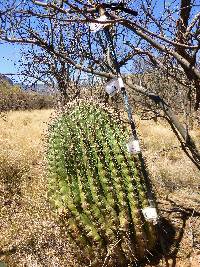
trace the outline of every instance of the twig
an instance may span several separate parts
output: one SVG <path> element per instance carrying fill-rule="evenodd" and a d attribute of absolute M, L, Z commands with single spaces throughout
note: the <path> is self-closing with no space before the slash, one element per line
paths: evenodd
<path fill-rule="evenodd" d="M 102 267 L 105 267 L 107 265 L 107 261 L 113 251 L 113 250 L 121 240 L 122 239 L 120 239 L 116 241 L 116 244 L 115 242 L 111 248 L 110 250 L 109 248 L 107 253 L 103 264 Z"/>

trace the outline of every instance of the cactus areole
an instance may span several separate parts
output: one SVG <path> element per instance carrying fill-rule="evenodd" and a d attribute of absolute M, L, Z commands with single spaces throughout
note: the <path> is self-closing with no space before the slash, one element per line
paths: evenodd
<path fill-rule="evenodd" d="M 66 113 L 60 115 L 52 124 L 50 128 L 48 141 L 49 191 L 49 196 L 55 207 L 58 212 L 64 214 L 67 236 L 79 248 L 83 255 L 81 256 L 85 261 L 86 266 L 103 266 L 128 266 L 149 257 L 150 253 L 153 249 L 157 240 L 155 227 L 152 222 L 145 220 L 142 210 L 148 207 L 147 192 L 147 186 L 145 182 L 137 156 L 132 155 L 127 151 L 126 143 L 129 135 L 129 131 L 125 129 L 124 125 L 112 113 L 101 106 L 90 102 L 79 101 L 71 106 Z"/>

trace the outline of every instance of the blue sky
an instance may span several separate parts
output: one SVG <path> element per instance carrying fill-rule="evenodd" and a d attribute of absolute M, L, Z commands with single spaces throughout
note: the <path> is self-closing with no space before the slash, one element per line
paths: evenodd
<path fill-rule="evenodd" d="M 18 62 L 21 56 L 20 53 L 20 48 L 23 46 L 16 44 L 10 44 L 0 43 L 0 72 L 1 74 L 12 73 L 17 73 L 18 71 Z M 13 76 L 14 77 L 9 76 L 10 78 L 15 79 L 17 78 Z"/>
<path fill-rule="evenodd" d="M 0 73 L 4 74 L 9 73 L 17 73 L 19 69 L 19 64 L 18 62 L 21 56 L 20 49 L 22 49 L 23 46 L 18 44 L 7 44 L 0 42 Z M 158 0 L 158 3 L 162 3 L 161 4 L 156 6 L 156 10 L 158 13 L 162 13 L 162 6 L 164 1 L 162 0 Z M 16 77 L 14 76 L 8 76 L 11 78 L 15 81 L 17 82 L 20 80 Z M 134 4 L 132 4 L 129 6 L 133 8 L 133 9 L 137 9 Z M 194 9 L 195 11 L 199 10 L 199 6 Z M 179 3 L 179 0 L 175 0 L 176 4 Z M 197 4 L 199 0 L 195 0 L 196 2 Z M 169 2 L 173 1 L 171 0 L 167 1 Z"/>
<path fill-rule="evenodd" d="M 18 62 L 21 56 L 20 52 L 20 48 L 22 49 L 23 46 L 19 44 L 10 44 L 0 43 L 0 73 L 4 74 L 9 73 L 15 73 L 19 72 L 19 66 Z M 19 80 L 20 79 L 16 76 L 8 76 L 14 80 L 12 81 L 18 82 Z M 117 0 L 115 1 L 112 2 L 118 2 Z M 134 9 L 135 9 L 134 5 L 133 8 Z M 162 1 L 164 0 L 159 0 Z M 131 4 L 130 6 L 132 7 Z"/>

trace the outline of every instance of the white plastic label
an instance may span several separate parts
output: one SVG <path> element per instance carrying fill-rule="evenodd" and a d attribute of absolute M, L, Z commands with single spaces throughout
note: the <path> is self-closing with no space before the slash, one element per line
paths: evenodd
<path fill-rule="evenodd" d="M 109 23 L 102 23 L 94 22 L 93 24 L 93 22 L 89 24 L 90 28 L 90 29 L 92 32 L 96 32 L 103 28 L 104 28 L 104 27 L 109 25 Z M 107 20 L 107 19 L 106 15 L 103 15 L 101 16 L 95 20 L 102 22 L 106 22 Z"/>
<path fill-rule="evenodd" d="M 142 208 L 142 212 L 144 216 L 147 221 L 151 221 L 155 224 L 157 223 L 158 215 L 156 209 L 157 208 L 151 207 L 147 207 L 143 209 Z"/>
<path fill-rule="evenodd" d="M 118 92 L 119 92 L 120 87 L 119 86 L 119 82 L 117 78 L 115 78 L 113 79 L 107 83 L 105 87 L 105 91 L 111 96 L 113 96 Z"/>
<path fill-rule="evenodd" d="M 125 87 L 124 86 L 124 85 L 123 81 L 121 77 L 118 78 L 119 86 L 121 88 Z"/>
<path fill-rule="evenodd" d="M 48 1 L 46 0 L 35 0 L 34 3 L 37 4 L 47 4 Z"/>
<path fill-rule="evenodd" d="M 136 154 L 140 153 L 141 150 L 140 149 L 139 141 L 134 139 L 131 139 L 127 145 L 128 152 L 132 154 Z"/>

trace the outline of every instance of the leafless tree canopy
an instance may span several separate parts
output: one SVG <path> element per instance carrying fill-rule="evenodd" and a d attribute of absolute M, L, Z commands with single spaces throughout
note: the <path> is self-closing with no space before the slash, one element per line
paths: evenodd
<path fill-rule="evenodd" d="M 117 4 L 107 4 L 103 1 L 88 1 L 84 0 L 20 1 L 11 0 L 7 2 L 0 0 L 1 34 L 1 40 L 7 42 L 21 43 L 33 46 L 28 54 L 29 58 L 27 62 L 29 73 L 38 73 L 37 77 L 40 76 L 55 80 L 63 94 L 68 95 L 69 82 L 83 73 L 87 73 L 94 76 L 99 76 L 106 80 L 116 76 L 110 49 L 103 30 L 94 33 L 90 31 L 89 23 L 96 22 L 98 17 L 104 13 L 107 17 L 107 21 L 113 40 L 120 68 L 125 77 L 130 73 L 140 75 L 144 77 L 144 73 L 159 73 L 161 80 L 164 76 L 164 81 L 174 81 L 180 86 L 174 86 L 171 94 L 169 85 L 157 91 L 156 85 L 158 81 L 153 84 L 149 83 L 128 78 L 126 83 L 133 92 L 148 98 L 156 104 L 163 112 L 180 141 L 184 150 L 196 165 L 200 169 L 200 155 L 189 133 L 188 127 L 183 127 L 178 121 L 172 111 L 171 99 L 178 100 L 177 95 L 181 95 L 186 116 L 193 111 L 199 109 L 200 99 L 200 67 L 199 63 L 200 53 L 200 7 L 199 0 L 180 0 L 166 1 L 150 0 L 122 1 Z M 104 21 L 98 24 L 105 24 Z M 39 66 L 43 66 L 41 70 Z"/>

